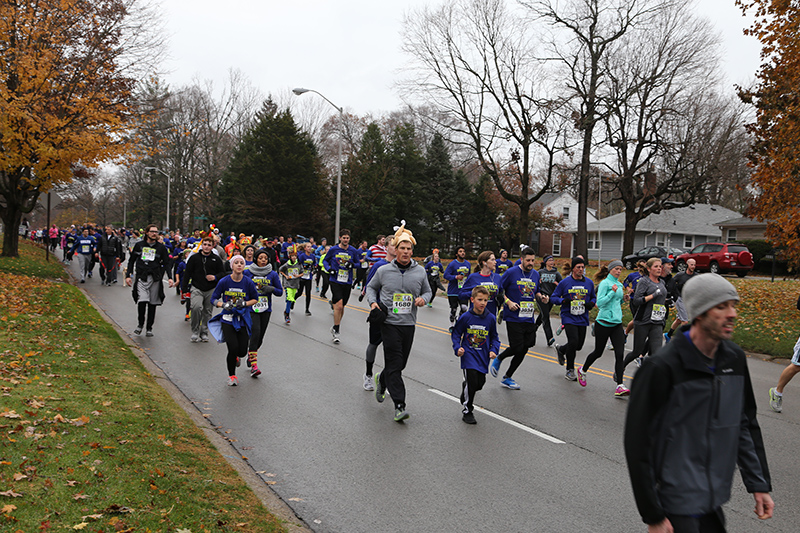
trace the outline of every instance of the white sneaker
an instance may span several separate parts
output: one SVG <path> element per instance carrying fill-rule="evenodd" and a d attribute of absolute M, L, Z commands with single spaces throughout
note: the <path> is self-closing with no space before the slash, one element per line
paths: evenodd
<path fill-rule="evenodd" d="M 339 344 L 340 342 L 339 332 L 336 332 L 333 326 L 332 326 L 330 330 L 332 337 L 333 341 L 335 344 Z"/>
<path fill-rule="evenodd" d="M 364 380 L 363 384 L 364 390 L 369 391 L 374 391 L 375 387 L 373 381 L 373 376 L 370 376 L 365 374 L 363 377 Z"/>

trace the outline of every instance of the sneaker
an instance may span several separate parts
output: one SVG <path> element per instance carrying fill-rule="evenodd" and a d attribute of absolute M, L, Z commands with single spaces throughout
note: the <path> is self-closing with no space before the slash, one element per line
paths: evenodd
<path fill-rule="evenodd" d="M 199 342 L 199 335 L 195 333 L 193 333 L 190 338 L 191 343 L 195 343 Z"/>
<path fill-rule="evenodd" d="M 469 424 L 473 425 L 477 423 L 473 413 L 469 412 L 470 413 L 464 413 L 462 416 L 462 421 L 468 424 Z"/>
<path fill-rule="evenodd" d="M 583 370 L 583 366 L 580 366 L 577 370 L 577 379 L 579 383 L 582 387 L 586 387 L 587 384 L 586 375 Z"/>
<path fill-rule="evenodd" d="M 565 379 L 569 381 L 577 381 L 577 379 L 576 374 L 574 370 L 567 370 L 565 374 Z"/>
<path fill-rule="evenodd" d="M 555 338 L 551 337 L 552 338 L 548 339 L 547 344 L 548 347 L 552 346 L 555 342 Z"/>
<path fill-rule="evenodd" d="M 670 337 L 668 333 L 664 333 L 663 335 L 665 340 L 665 344 L 670 342 Z"/>
<path fill-rule="evenodd" d="M 237 368 L 240 367 L 241 363 L 241 359 L 238 357 L 236 357 L 236 366 Z"/>
<path fill-rule="evenodd" d="M 236 376 L 231 376 L 229 377 L 228 386 L 238 386 L 238 380 Z"/>
<path fill-rule="evenodd" d="M 290 324 L 291 321 L 289 313 L 285 312 L 284 313 L 284 319 L 286 324 Z"/>
<path fill-rule="evenodd" d="M 610 341 L 606 344 L 606 348 L 604 348 L 608 351 L 613 351 L 614 349 L 613 345 Z"/>
<path fill-rule="evenodd" d="M 146 337 L 153 337 L 154 335 L 152 330 L 147 330 L 146 333 Z"/>
<path fill-rule="evenodd" d="M 312 316 L 312 313 L 308 310 L 305 311 L 305 316 Z"/>
<path fill-rule="evenodd" d="M 432 303 L 428 303 L 425 305 L 429 308 L 432 308 Z"/>
<path fill-rule="evenodd" d="M 380 373 L 374 375 L 375 389 L 375 396 L 378 403 L 382 403 L 385 399 L 386 394 L 384 393 L 386 392 L 385 388 L 381 387 L 380 382 Z"/>
<path fill-rule="evenodd" d="M 630 390 L 622 384 L 616 386 L 615 392 L 615 396 L 618 397 L 622 397 L 630 395 Z"/>
<path fill-rule="evenodd" d="M 340 342 L 339 332 L 335 331 L 334 327 L 332 326 L 330 330 L 330 332 L 332 336 L 333 341 L 335 344 L 339 344 Z"/>
<path fill-rule="evenodd" d="M 565 364 L 565 355 L 563 355 L 561 350 L 563 345 L 555 344 L 555 350 L 556 348 L 558 362 L 560 366 L 564 366 Z"/>
<path fill-rule="evenodd" d="M 637 367 L 641 367 L 643 359 L 643 357 L 642 356 L 638 356 L 634 361 Z"/>
<path fill-rule="evenodd" d="M 782 412 L 782 395 L 778 395 L 776 388 L 770 388 L 769 392 L 770 402 L 770 406 L 773 411 L 778 413 Z"/>
<path fill-rule="evenodd" d="M 133 333 L 136 335 L 141 335 L 143 328 L 142 326 L 136 326 L 138 327 L 134 329 Z"/>
<path fill-rule="evenodd" d="M 185 319 L 183 320 L 188 321 L 190 320 L 190 316 L 187 312 L 187 314 L 185 314 Z"/>
<path fill-rule="evenodd" d="M 254 378 L 258 377 L 261 373 L 260 369 L 258 368 L 257 363 L 253 363 L 251 367 L 250 375 Z"/>
<path fill-rule="evenodd" d="M 501 361 L 498 356 L 496 358 L 492 360 L 489 366 L 489 370 L 490 374 L 494 377 L 497 377 L 500 368 L 501 362 Z"/>
<path fill-rule="evenodd" d="M 85 283 L 85 279 L 81 279 L 80 282 L 81 284 Z"/>
<path fill-rule="evenodd" d="M 406 407 L 402 407 L 400 408 L 396 408 L 394 417 L 394 421 L 398 422 L 402 422 L 410 417 L 410 416 L 409 412 L 404 408 Z"/>
<path fill-rule="evenodd" d="M 364 381 L 363 382 L 363 386 L 364 390 L 369 391 L 373 391 L 375 390 L 375 386 L 373 383 L 373 376 L 367 375 L 365 374 L 363 377 Z"/>
<path fill-rule="evenodd" d="M 205 343 L 209 341 L 209 338 L 207 334 L 201 334 L 200 337 L 200 341 Z"/>
<path fill-rule="evenodd" d="M 557 328 L 556 333 L 557 336 L 561 334 L 564 329 L 564 325 L 562 324 Z"/>
<path fill-rule="evenodd" d="M 501 382 L 502 385 L 512 390 L 520 390 L 521 387 L 511 378 L 505 377 Z"/>

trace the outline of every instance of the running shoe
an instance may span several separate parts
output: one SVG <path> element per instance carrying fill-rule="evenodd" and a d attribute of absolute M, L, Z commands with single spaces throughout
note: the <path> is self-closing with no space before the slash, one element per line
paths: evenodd
<path fill-rule="evenodd" d="M 238 357 L 236 357 L 236 366 L 237 368 L 240 367 L 241 363 L 241 359 Z"/>
<path fill-rule="evenodd" d="M 396 408 L 394 417 L 394 421 L 398 422 L 402 422 L 410 417 L 410 416 L 409 412 L 404 408 L 406 407 L 399 407 L 401 408 Z"/>
<path fill-rule="evenodd" d="M 375 387 L 375 396 L 378 403 L 382 403 L 385 399 L 386 394 L 386 390 L 380 384 L 380 373 L 376 373 L 374 377 Z"/>
<path fill-rule="evenodd" d="M 369 391 L 374 391 L 375 387 L 373 383 L 373 376 L 367 375 L 365 374 L 363 377 L 364 380 L 363 383 L 364 390 Z"/>
<path fill-rule="evenodd" d="M 429 308 L 432 308 L 432 303 L 428 303 L 425 305 Z"/>
<path fill-rule="evenodd" d="M 555 342 L 555 338 L 551 337 L 547 342 L 548 347 L 552 346 Z"/>
<path fill-rule="evenodd" d="M 138 327 L 134 329 L 133 333 L 136 335 L 141 335 L 143 328 L 143 326 L 136 326 Z"/>
<path fill-rule="evenodd" d="M 209 341 L 209 338 L 207 334 L 201 334 L 200 337 L 200 341 L 205 343 Z"/>
<path fill-rule="evenodd" d="M 608 343 L 607 341 L 606 348 L 604 348 L 608 351 L 613 351 L 614 349 L 613 344 L 609 341 Z"/>
<path fill-rule="evenodd" d="M 469 424 L 473 425 L 478 423 L 477 422 L 472 412 L 468 412 L 470 413 L 464 413 L 462 416 L 462 421 L 468 424 Z"/>
<path fill-rule="evenodd" d="M 291 322 L 290 316 L 288 312 L 284 312 L 284 319 L 286 324 L 290 324 Z"/>
<path fill-rule="evenodd" d="M 228 386 L 238 386 L 238 380 L 236 376 L 235 375 L 229 377 Z"/>
<path fill-rule="evenodd" d="M 576 374 L 574 370 L 567 370 L 565 374 L 565 379 L 569 381 L 577 381 L 577 379 Z"/>
<path fill-rule="evenodd" d="M 501 361 L 498 356 L 496 358 L 492 360 L 489 366 L 489 369 L 490 373 L 493 377 L 497 377 L 500 368 L 501 362 Z"/>
<path fill-rule="evenodd" d="M 641 367 L 643 359 L 643 357 L 642 356 L 638 356 L 634 361 L 637 367 Z"/>
<path fill-rule="evenodd" d="M 512 390 L 520 390 L 521 387 L 511 378 L 505 377 L 501 382 L 502 385 Z"/>
<path fill-rule="evenodd" d="M 332 337 L 333 341 L 335 344 L 339 344 L 340 342 L 339 332 L 335 331 L 334 327 L 332 326 L 330 330 Z"/>
<path fill-rule="evenodd" d="M 581 365 L 577 370 L 577 379 L 579 383 L 582 387 L 586 387 L 587 384 L 586 375 L 583 370 L 583 366 Z"/>
<path fill-rule="evenodd" d="M 779 396 L 775 387 L 769 389 L 770 406 L 773 411 L 778 413 L 782 412 L 782 394 Z"/>
<path fill-rule="evenodd" d="M 310 311 L 308 310 L 305 311 L 305 316 L 310 316 L 312 315 Z"/>
<path fill-rule="evenodd" d="M 665 343 L 669 343 L 670 342 L 670 338 L 669 334 L 665 332 L 663 335 L 665 340 Z"/>
<path fill-rule="evenodd" d="M 254 378 L 258 377 L 261 373 L 260 369 L 258 368 L 257 363 L 253 363 L 251 367 L 250 375 Z"/>
<path fill-rule="evenodd" d="M 615 396 L 618 397 L 622 397 L 630 395 L 630 390 L 622 384 L 616 386 L 615 392 Z"/>
<path fill-rule="evenodd" d="M 146 333 L 146 337 L 153 337 L 154 335 L 152 330 L 147 330 Z"/>
<path fill-rule="evenodd" d="M 195 333 L 193 333 L 190 338 L 191 343 L 195 343 L 199 342 L 199 335 Z"/>
<path fill-rule="evenodd" d="M 561 334 L 564 329 L 564 325 L 562 324 L 561 323 L 557 329 L 556 334 L 557 336 Z"/>
<path fill-rule="evenodd" d="M 80 282 L 81 284 L 85 283 L 85 279 L 81 279 Z"/>
<path fill-rule="evenodd" d="M 555 344 L 555 350 L 556 348 L 558 362 L 560 366 L 564 366 L 565 364 L 565 355 L 561 353 L 563 352 L 561 350 L 563 346 L 558 344 Z"/>
<path fill-rule="evenodd" d="M 188 321 L 190 320 L 190 316 L 187 312 L 187 314 L 185 314 L 185 319 L 183 320 Z"/>

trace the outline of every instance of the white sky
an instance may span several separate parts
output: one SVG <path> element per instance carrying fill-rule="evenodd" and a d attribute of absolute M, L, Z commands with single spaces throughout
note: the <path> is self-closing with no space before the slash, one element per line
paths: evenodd
<path fill-rule="evenodd" d="M 360 115 L 371 112 L 377 115 L 397 109 L 402 105 L 392 86 L 407 58 L 400 49 L 400 31 L 403 15 L 411 8 L 426 4 L 424 0 L 225 0 L 160 0 L 163 6 L 166 30 L 169 36 L 169 61 L 165 64 L 167 82 L 174 88 L 189 84 L 193 79 L 212 80 L 218 89 L 222 88 L 231 68 L 240 70 L 264 95 L 285 93 L 295 86 L 316 89 L 339 106 Z M 759 63 L 759 46 L 756 40 L 741 34 L 746 22 L 733 0 L 698 0 L 698 12 L 711 19 L 723 36 L 724 68 L 731 83 L 747 84 L 753 78 Z M 301 98 L 319 98 L 308 93 Z M 440 0 L 429 0 L 429 4 L 436 5 Z"/>

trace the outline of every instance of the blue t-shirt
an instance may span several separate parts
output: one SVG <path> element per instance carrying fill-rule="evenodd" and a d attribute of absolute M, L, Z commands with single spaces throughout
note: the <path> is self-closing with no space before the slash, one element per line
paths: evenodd
<path fill-rule="evenodd" d="M 464 348 L 464 353 L 460 358 L 461 369 L 472 369 L 484 373 L 488 373 L 489 357 L 489 351 L 499 354 L 500 342 L 496 327 L 496 317 L 485 309 L 482 315 L 475 314 L 474 309 L 462 314 L 456 322 L 451 333 L 451 337 L 454 353 L 457 353 L 459 348 Z"/>
<path fill-rule="evenodd" d="M 513 264 L 510 260 L 505 260 L 497 259 L 496 264 L 495 272 L 502 276 L 508 269 L 512 268 Z"/>
<path fill-rule="evenodd" d="M 447 296 L 460 296 L 460 290 L 470 273 L 470 263 L 467 261 L 452 260 L 447 266 L 444 273 L 444 278 L 448 281 Z M 460 280 L 456 280 L 456 276 L 460 274 L 464 277 Z"/>
<path fill-rule="evenodd" d="M 560 311 L 562 324 L 568 324 L 580 326 L 589 326 L 589 310 L 596 304 L 596 297 L 594 285 L 592 281 L 585 277 L 581 280 L 577 280 L 571 275 L 561 281 L 557 286 L 551 298 L 551 302 L 561 306 Z"/>
<path fill-rule="evenodd" d="M 512 310 L 508 307 L 504 310 L 503 319 L 509 322 L 533 322 L 536 298 L 536 293 L 539 292 L 539 273 L 533 269 L 529 272 L 524 272 L 521 266 L 514 266 L 505 273 L 500 279 L 500 284 L 506 298 L 518 304 L 520 309 Z"/>
<path fill-rule="evenodd" d="M 486 309 L 493 315 L 497 316 L 497 298 L 501 291 L 500 286 L 501 275 L 494 273 L 484 276 L 480 273 L 472 273 L 466 280 L 460 290 L 459 299 L 463 301 L 469 301 L 473 288 L 479 285 L 486 287 L 490 294 L 489 301 Z M 470 309 L 473 307 L 470 302 Z"/>
<path fill-rule="evenodd" d="M 344 285 L 352 285 L 353 281 L 353 270 L 358 262 L 358 251 L 352 246 L 347 245 L 347 248 L 342 248 L 339 244 L 330 248 L 323 261 L 323 265 L 325 269 L 330 275 L 329 282 Z"/>

